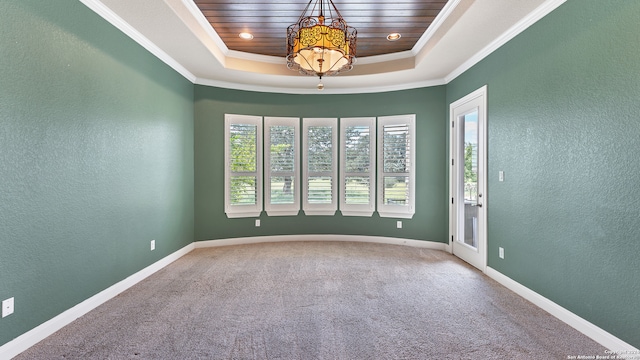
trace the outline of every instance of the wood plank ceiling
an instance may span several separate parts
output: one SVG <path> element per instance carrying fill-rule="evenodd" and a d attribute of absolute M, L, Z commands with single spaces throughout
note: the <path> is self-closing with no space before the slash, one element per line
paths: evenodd
<path fill-rule="evenodd" d="M 196 4 L 229 49 L 250 53 L 282 57 L 286 56 L 286 35 L 287 27 L 296 22 L 308 4 L 306 0 L 194 0 Z M 411 50 L 416 43 L 448 1 L 445 0 L 333 0 L 334 4 L 347 23 L 357 29 L 357 58 Z M 398 40 L 391 42 L 386 39 L 387 35 L 396 32 L 403 36 Z M 253 33 L 254 40 L 244 40 L 238 37 L 241 32 Z"/>

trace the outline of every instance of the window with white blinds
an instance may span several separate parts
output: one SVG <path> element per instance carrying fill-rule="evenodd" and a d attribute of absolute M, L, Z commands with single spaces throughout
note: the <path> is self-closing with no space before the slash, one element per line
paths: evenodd
<path fill-rule="evenodd" d="M 299 134 L 299 118 L 265 117 L 265 194 L 265 210 L 269 216 L 276 216 L 297 215 L 300 208 L 300 182 L 299 155 L 300 151 Z"/>
<path fill-rule="evenodd" d="M 226 114 L 225 119 L 225 213 L 229 218 L 258 216 L 262 210 L 262 118 L 258 116 L 253 116 Z"/>
<path fill-rule="evenodd" d="M 348 216 L 372 216 L 375 209 L 375 156 L 376 130 L 374 117 L 367 118 L 340 118 L 341 140 L 340 185 L 340 209 L 342 214 Z"/>
<path fill-rule="evenodd" d="M 413 218 L 415 211 L 415 115 L 403 115 L 399 116 L 378 117 L 378 212 L 381 217 Z"/>
<path fill-rule="evenodd" d="M 377 118 L 372 117 L 360 118 L 342 118 L 338 127 L 338 118 L 304 118 L 301 125 L 299 118 L 279 117 L 265 117 L 263 139 L 263 119 L 259 116 L 225 114 L 225 212 L 228 217 L 258 217 L 264 208 L 269 216 L 296 216 L 301 207 L 306 215 L 334 215 L 338 208 L 344 216 L 371 216 L 375 210 L 382 217 L 412 218 L 415 212 L 415 136 L 415 115 L 386 116 Z"/>
<path fill-rule="evenodd" d="M 302 181 L 303 209 L 306 215 L 334 215 L 337 209 L 337 145 L 337 118 L 303 118 L 303 177 Z"/>

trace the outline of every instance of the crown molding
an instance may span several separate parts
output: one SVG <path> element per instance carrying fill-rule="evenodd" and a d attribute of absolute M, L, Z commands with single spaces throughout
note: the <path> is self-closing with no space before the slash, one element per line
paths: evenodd
<path fill-rule="evenodd" d="M 353 94 L 376 93 L 399 91 L 421 88 L 438 86 L 446 84 L 444 79 L 438 79 L 391 85 L 358 87 L 327 87 L 323 90 L 319 92 L 313 84 L 307 88 L 287 87 L 263 86 L 259 85 L 235 83 L 233 82 L 221 81 L 203 78 L 197 78 L 194 83 L 198 85 L 208 86 L 228 89 L 233 90 L 274 93 L 289 94 L 311 94 L 320 95 L 343 94 Z M 324 78 L 322 82 L 327 83 L 328 78 Z M 317 79 L 308 77 L 316 82 Z"/>
<path fill-rule="evenodd" d="M 504 33 L 493 41 L 446 76 L 445 77 L 446 83 L 449 83 L 466 71 L 485 58 L 509 41 L 518 35 L 548 14 L 567 1 L 568 0 L 548 0 L 510 28 Z"/>
<path fill-rule="evenodd" d="M 156 45 L 116 14 L 106 6 L 100 0 L 81 0 L 79 1 L 135 41 L 148 51 L 187 79 L 193 83 L 197 77 L 178 62 L 162 50 Z"/>
<path fill-rule="evenodd" d="M 407 50 L 407 51 L 371 56 L 359 58 L 356 58 L 356 65 L 362 65 L 373 64 L 391 61 L 401 60 L 414 57 L 412 50 Z"/>
<path fill-rule="evenodd" d="M 221 67 L 215 74 L 225 74 L 219 78 L 211 78 L 206 73 L 212 71 L 194 68 L 188 69 L 104 4 L 103 0 L 79 0 L 85 5 L 154 55 L 192 83 L 238 90 L 296 94 L 330 94 L 373 93 L 404 90 L 425 87 L 444 85 L 450 82 L 536 22 L 563 4 L 567 0 L 546 0 L 533 11 L 449 73 L 439 74 L 435 72 L 430 76 L 422 76 L 425 70 L 418 63 L 431 50 L 427 48 L 448 25 L 447 21 L 453 21 L 456 13 L 464 12 L 466 2 L 461 0 L 450 0 L 416 44 L 412 50 L 397 53 L 374 56 L 358 59 L 358 63 L 365 66 L 362 71 L 334 80 L 325 79 L 328 86 L 321 93 L 298 76 L 290 76 L 278 67 L 285 64 L 284 58 L 246 53 L 228 49 L 222 40 L 208 22 L 193 0 L 163 0 L 169 9 L 186 25 L 189 31 L 194 34 L 218 63 L 215 68 Z"/>
<path fill-rule="evenodd" d="M 229 50 L 227 53 L 227 57 L 257 62 L 261 63 L 265 63 L 276 64 L 286 66 L 286 60 L 284 57 L 280 57 L 250 53 L 233 50 Z"/>
<path fill-rule="evenodd" d="M 410 50 L 412 54 L 415 58 L 421 52 L 428 42 L 434 35 L 440 27 L 456 8 L 462 0 L 449 0 L 445 5 L 427 29 L 419 39 L 411 50 Z"/>
<path fill-rule="evenodd" d="M 226 59 L 230 51 L 224 42 L 214 29 L 200 10 L 193 0 L 181 0 L 182 3 L 196 22 L 200 29 L 206 33 L 209 39 L 214 43 L 206 47 L 220 63 L 225 67 Z M 171 6 L 175 13 L 176 12 L 175 8 Z M 171 5 L 168 1 L 164 3 Z M 203 43 L 207 43 L 204 40 Z"/>

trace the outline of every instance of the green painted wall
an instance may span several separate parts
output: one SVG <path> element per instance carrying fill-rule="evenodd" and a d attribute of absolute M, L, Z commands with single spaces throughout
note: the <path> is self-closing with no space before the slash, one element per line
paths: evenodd
<path fill-rule="evenodd" d="M 204 240 L 256 236 L 291 234 L 348 234 L 381 236 L 446 242 L 448 229 L 446 200 L 447 194 L 445 151 L 446 147 L 446 125 L 445 90 L 444 86 L 413 90 L 373 94 L 333 95 L 320 94 L 314 95 L 275 94 L 239 91 L 202 86 L 195 86 L 195 214 L 196 240 Z M 261 228 L 254 227 L 254 218 L 228 219 L 224 212 L 224 113 L 233 113 L 249 115 L 306 117 L 345 117 L 394 115 L 415 113 L 417 135 L 416 212 L 412 220 L 404 219 L 403 229 L 396 229 L 396 219 L 379 217 L 376 212 L 373 217 L 342 217 L 339 212 L 334 216 L 306 216 L 301 212 L 299 216 L 269 217 L 263 212 L 261 218 Z"/>
<path fill-rule="evenodd" d="M 342 95 L 300 95 L 259 93 L 194 86 L 76 0 L 0 2 L 0 283 L 0 300 L 15 296 L 17 313 L 0 320 L 0 346 L 192 241 L 278 234 L 358 234 L 447 242 L 447 104 L 486 84 L 489 90 L 489 266 L 499 271 L 639 348 L 639 309 L 640 199 L 640 158 L 636 153 L 640 129 L 640 1 L 621 1 L 571 0 L 446 86 L 376 94 Z M 417 215 L 396 230 L 395 219 L 330 216 L 261 217 L 263 226 L 255 228 L 252 219 L 227 219 L 223 210 L 223 113 L 309 117 L 337 117 L 417 114 Z M 496 258 L 499 245 L 506 249 L 506 260 Z M 497 171 L 505 170 L 506 182 L 497 182 Z M 149 252 L 149 240 L 157 239 L 157 251 Z"/>
<path fill-rule="evenodd" d="M 489 162 L 488 249 L 490 266 L 636 347 L 640 347 L 640 303 L 637 298 L 640 292 L 640 142 L 640 2 L 627 0 L 602 2 L 597 0 L 570 0 L 461 76 L 447 86 L 447 104 L 488 83 Z M 498 246 L 505 247 L 505 260 L 498 259 Z M 498 170 L 505 170 L 505 182 L 497 182 Z"/>
<path fill-rule="evenodd" d="M 193 241 L 193 85 L 76 0 L 21 0 L 0 2 L 0 300 L 15 296 L 15 313 L 0 320 L 0 346 Z M 157 239 L 157 249 L 152 253 L 149 248 L 151 239 Z"/>

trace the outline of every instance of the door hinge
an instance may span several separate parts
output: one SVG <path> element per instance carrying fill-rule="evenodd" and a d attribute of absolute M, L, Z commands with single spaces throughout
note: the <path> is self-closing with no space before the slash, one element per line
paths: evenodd
<path fill-rule="evenodd" d="M 454 239 L 453 234 L 451 237 L 451 241 L 453 244 Z"/>
<path fill-rule="evenodd" d="M 454 159 L 451 160 L 451 165 L 454 166 Z"/>
<path fill-rule="evenodd" d="M 451 123 L 453 129 L 454 125 L 454 122 L 453 121 Z"/>
<path fill-rule="evenodd" d="M 454 199 L 452 196 L 451 201 L 452 205 L 454 203 Z"/>

